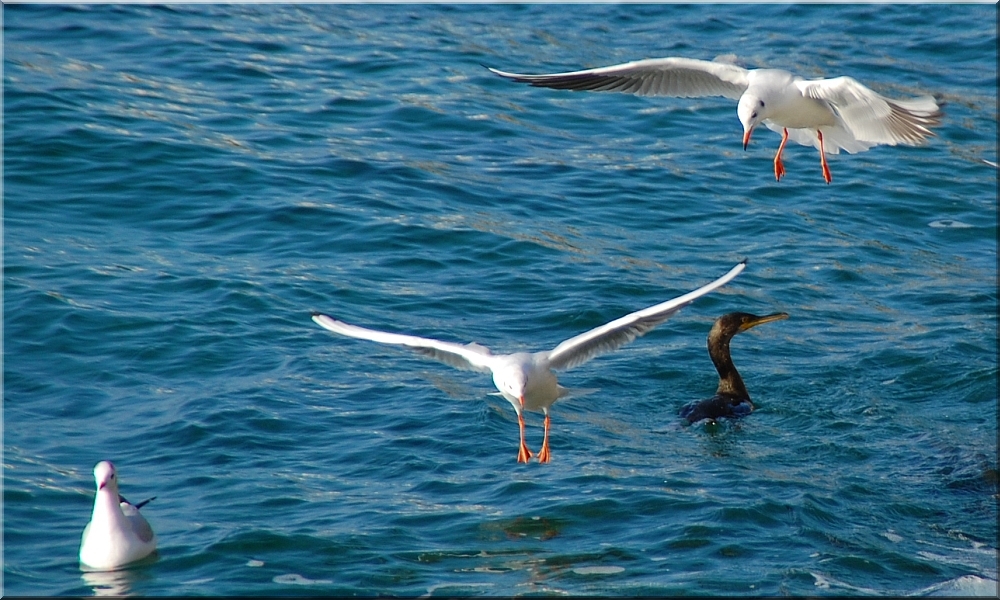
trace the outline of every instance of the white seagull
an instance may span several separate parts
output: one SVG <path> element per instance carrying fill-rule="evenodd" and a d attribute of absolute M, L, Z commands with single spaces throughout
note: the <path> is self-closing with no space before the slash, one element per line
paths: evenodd
<path fill-rule="evenodd" d="M 119 495 L 115 466 L 110 461 L 101 461 L 94 468 L 97 491 L 91 521 L 84 530 L 79 554 L 80 562 L 87 567 L 98 570 L 112 570 L 144 558 L 156 550 L 157 540 L 153 530 L 138 509 L 152 499 L 133 505 Z"/>
<path fill-rule="evenodd" d="M 601 354 L 612 351 L 646 333 L 698 298 L 726 284 L 743 271 L 746 265 L 745 259 L 720 278 L 698 289 L 673 299 L 627 315 L 562 342 L 550 351 L 494 355 L 484 346 L 474 343 L 465 345 L 407 335 L 378 331 L 347 324 L 324 314 L 314 313 L 312 318 L 319 325 L 337 334 L 388 344 L 402 345 L 459 369 L 492 373 L 494 383 L 500 394 L 509 401 L 517 414 L 520 432 L 519 462 L 527 463 L 532 454 L 525 443 L 523 410 L 544 412 L 544 437 L 538 460 L 543 463 L 549 462 L 549 407 L 557 400 L 568 395 L 571 391 L 559 385 L 552 369 L 561 370 L 578 366 Z"/>
<path fill-rule="evenodd" d="M 850 77 L 808 80 L 787 71 L 776 69 L 760 69 L 748 70 L 719 58 L 713 61 L 671 57 L 635 61 L 606 67 L 563 73 L 531 75 L 510 73 L 487 67 L 495 74 L 534 86 L 579 91 L 618 91 L 644 96 L 694 97 L 721 96 L 738 100 L 737 113 L 744 129 L 743 144 L 745 150 L 755 127 L 760 123 L 782 134 L 782 140 L 774 159 L 774 173 L 777 181 L 786 173 L 780 156 L 789 138 L 802 145 L 812 145 L 819 149 L 824 180 L 828 183 L 832 181 L 825 153 L 837 154 L 841 148 L 853 154 L 879 144 L 920 146 L 932 134 L 930 127 L 939 125 L 943 114 L 934 98 L 929 95 L 907 100 L 889 99 L 878 94 Z"/>

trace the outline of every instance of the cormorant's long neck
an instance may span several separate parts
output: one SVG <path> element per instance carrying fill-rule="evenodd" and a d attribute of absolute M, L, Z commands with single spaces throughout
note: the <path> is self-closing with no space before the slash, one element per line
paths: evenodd
<path fill-rule="evenodd" d="M 751 398 L 731 358 L 730 351 L 730 337 L 714 338 L 710 337 L 708 346 L 710 355 L 720 377 L 717 394 L 724 394 L 744 399 Z"/>

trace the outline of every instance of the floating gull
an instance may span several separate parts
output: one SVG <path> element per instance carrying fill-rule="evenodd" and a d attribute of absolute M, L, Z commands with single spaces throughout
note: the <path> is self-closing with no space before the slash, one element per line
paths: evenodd
<path fill-rule="evenodd" d="M 315 313 L 312 318 L 318 325 L 341 335 L 388 344 L 402 345 L 459 369 L 491 373 L 499 393 L 510 402 L 517 414 L 520 432 L 518 461 L 527 463 L 532 454 L 525 443 L 523 410 L 542 411 L 545 416 L 542 448 L 538 454 L 539 462 L 546 463 L 550 461 L 549 441 L 549 407 L 560 398 L 567 397 L 572 391 L 559 385 L 553 370 L 564 370 L 580 365 L 601 354 L 612 351 L 646 333 L 698 298 L 728 283 L 746 267 L 745 259 L 722 277 L 696 290 L 676 298 L 630 314 L 562 342 L 550 351 L 494 355 L 484 346 L 473 343 L 465 345 L 431 339 L 372 330 L 348 324 L 323 314 Z"/>
<path fill-rule="evenodd" d="M 716 394 L 711 398 L 690 403 L 680 409 L 680 416 L 691 423 L 704 419 L 715 420 L 722 417 L 739 417 L 747 415 L 754 409 L 748 392 L 732 360 L 730 352 L 730 342 L 733 337 L 758 325 L 788 318 L 788 313 L 778 313 L 762 316 L 739 312 L 734 312 L 719 317 L 714 323 L 708 337 L 708 348 L 710 356 L 719 374 L 719 383 Z"/>
<path fill-rule="evenodd" d="M 825 153 L 837 154 L 841 148 L 853 154 L 880 144 L 920 145 L 933 134 L 929 128 L 940 124 L 942 114 L 936 101 L 930 96 L 901 100 L 885 98 L 850 77 L 808 80 L 787 71 L 776 69 L 749 70 L 719 59 L 712 61 L 672 57 L 636 61 L 607 67 L 563 73 L 531 75 L 510 73 L 490 68 L 497 75 L 534 86 L 579 91 L 619 91 L 645 96 L 695 97 L 720 96 L 738 100 L 737 114 L 744 128 L 743 145 L 746 150 L 754 128 L 760 123 L 782 134 L 782 140 L 774 159 L 774 173 L 777 181 L 786 173 L 780 157 L 789 138 L 802 145 L 815 146 L 820 152 L 823 175 L 827 184 L 832 181 Z"/>
<path fill-rule="evenodd" d="M 100 570 L 112 570 L 143 558 L 155 551 L 157 539 L 150 526 L 138 509 L 152 499 L 133 505 L 119 495 L 115 466 L 110 461 L 101 461 L 94 468 L 97 491 L 91 521 L 84 530 L 79 554 L 80 562 L 87 567 Z"/>

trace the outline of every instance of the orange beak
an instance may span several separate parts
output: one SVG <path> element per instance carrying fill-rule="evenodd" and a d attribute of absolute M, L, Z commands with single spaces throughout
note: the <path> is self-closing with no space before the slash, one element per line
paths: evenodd
<path fill-rule="evenodd" d="M 743 137 L 743 146 L 744 150 L 746 150 L 748 146 L 753 129 L 754 128 L 749 128 L 751 129 L 746 130 Z"/>

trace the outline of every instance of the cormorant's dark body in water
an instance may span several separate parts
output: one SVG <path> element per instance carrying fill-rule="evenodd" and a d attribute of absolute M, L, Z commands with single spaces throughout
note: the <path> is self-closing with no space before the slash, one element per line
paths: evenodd
<path fill-rule="evenodd" d="M 754 408 L 748 392 L 732 360 L 730 353 L 730 341 L 737 334 L 761 324 L 788 318 L 788 313 L 778 313 L 762 316 L 739 312 L 733 312 L 717 318 L 708 336 L 708 348 L 710 356 L 719 374 L 720 379 L 716 394 L 711 398 L 690 403 L 681 408 L 679 415 L 690 423 L 694 423 L 703 419 L 715 420 L 722 417 L 741 417 L 750 414 Z"/>

